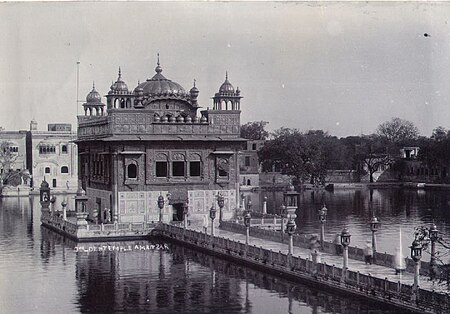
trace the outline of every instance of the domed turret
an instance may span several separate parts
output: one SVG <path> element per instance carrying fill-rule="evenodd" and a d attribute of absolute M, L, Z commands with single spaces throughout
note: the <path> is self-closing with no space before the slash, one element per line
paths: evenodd
<path fill-rule="evenodd" d="M 225 94 L 234 93 L 234 88 L 230 82 L 228 80 L 228 74 L 226 71 L 226 78 L 223 84 L 220 86 L 219 91 L 220 94 Z"/>
<path fill-rule="evenodd" d="M 126 83 L 122 80 L 121 75 L 121 69 L 119 66 L 119 69 L 118 78 L 116 82 L 111 85 L 110 89 L 110 93 L 120 94 L 127 93 L 129 92 Z"/>
<path fill-rule="evenodd" d="M 89 103 L 101 103 L 101 95 L 96 91 L 95 87 L 95 83 L 93 83 L 93 88 L 91 92 L 86 96 L 86 102 Z"/>
<path fill-rule="evenodd" d="M 101 101 L 101 95 L 96 91 L 95 87 L 95 83 L 93 81 L 93 86 L 92 90 L 86 97 L 86 101 L 87 102 L 82 105 L 84 109 L 86 117 L 87 116 L 100 116 L 104 115 L 104 106 L 105 106 Z"/>
<path fill-rule="evenodd" d="M 220 86 L 219 91 L 213 98 L 213 110 L 240 110 L 240 99 L 242 98 L 240 95 L 241 91 L 237 87 L 236 92 L 233 86 L 228 79 L 228 73 L 227 71 L 224 83 Z"/>

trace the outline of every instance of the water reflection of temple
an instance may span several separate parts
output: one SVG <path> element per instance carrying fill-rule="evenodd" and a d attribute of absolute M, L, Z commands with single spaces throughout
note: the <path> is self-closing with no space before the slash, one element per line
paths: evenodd
<path fill-rule="evenodd" d="M 239 280 L 222 280 L 212 272 L 205 269 L 196 263 L 190 262 L 183 254 L 183 248 L 177 248 L 171 252 L 160 250 L 144 250 L 134 249 L 130 251 L 116 252 L 77 253 L 76 276 L 79 293 L 80 310 L 91 310 L 104 312 L 121 311 L 145 311 L 158 313 L 178 311 L 182 312 L 193 311 L 197 308 L 212 309 L 216 302 L 222 302 L 226 301 L 230 308 L 240 308 L 239 298 L 240 290 Z M 119 244 L 114 244 L 128 247 L 129 243 Z M 131 242 L 132 248 L 135 242 Z"/>

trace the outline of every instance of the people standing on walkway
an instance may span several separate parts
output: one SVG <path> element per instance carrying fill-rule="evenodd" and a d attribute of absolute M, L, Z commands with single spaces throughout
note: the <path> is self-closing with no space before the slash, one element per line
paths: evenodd
<path fill-rule="evenodd" d="M 365 264 L 372 264 L 373 252 L 372 245 L 370 240 L 368 240 L 364 249 L 363 248 Z"/>

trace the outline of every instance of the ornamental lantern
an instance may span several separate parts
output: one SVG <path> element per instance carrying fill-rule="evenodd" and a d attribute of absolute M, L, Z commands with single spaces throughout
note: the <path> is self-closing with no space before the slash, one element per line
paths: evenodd
<path fill-rule="evenodd" d="M 211 205 L 210 212 L 210 217 L 213 221 L 216 217 L 216 210 L 213 205 L 212 207 Z"/>
<path fill-rule="evenodd" d="M 164 207 L 164 202 L 165 204 L 164 198 L 161 194 L 160 196 L 159 194 L 157 204 L 158 204 L 158 208 L 162 210 Z"/>
<path fill-rule="evenodd" d="M 422 246 L 420 242 L 421 241 L 415 240 L 412 243 L 411 247 L 410 245 L 411 253 L 411 257 L 416 263 L 421 259 L 422 253 Z"/>
<path fill-rule="evenodd" d="M 77 191 L 77 194 L 75 198 L 75 208 L 77 213 L 84 212 L 85 212 L 86 204 L 88 200 L 88 196 L 87 198 L 86 193 L 81 187 L 81 185 Z"/>
<path fill-rule="evenodd" d="M 326 221 L 327 213 L 328 209 L 326 207 L 324 203 L 322 210 L 321 208 L 318 212 L 318 214 L 320 222 L 324 223 Z"/>
<path fill-rule="evenodd" d="M 247 207 L 248 211 L 251 211 L 252 206 L 252 202 L 250 197 L 247 204 Z"/>
<path fill-rule="evenodd" d="M 370 223 L 371 231 L 374 232 L 375 232 L 380 228 L 381 224 L 375 216 L 373 217 L 372 218 L 372 219 Z"/>
<path fill-rule="evenodd" d="M 251 216 L 249 211 L 248 210 L 244 216 L 244 224 L 246 227 L 250 227 L 251 220 Z"/>
<path fill-rule="evenodd" d="M 222 194 L 218 193 L 217 196 L 217 200 L 219 208 L 221 208 L 221 210 L 224 206 L 224 196 Z"/>
<path fill-rule="evenodd" d="M 46 182 L 45 177 L 40 186 L 40 202 L 42 207 L 46 208 L 49 206 L 50 202 L 50 190 L 48 182 Z"/>
<path fill-rule="evenodd" d="M 296 210 L 297 206 L 297 200 L 299 193 L 295 191 L 295 189 L 293 185 L 290 185 L 289 190 L 283 193 L 284 199 L 284 205 L 285 203 L 287 207 L 294 207 Z"/>
<path fill-rule="evenodd" d="M 342 230 L 341 235 L 341 243 L 344 247 L 349 246 L 350 242 L 350 238 L 351 236 L 347 228 L 346 227 Z"/>
<path fill-rule="evenodd" d="M 286 233 L 288 233 L 290 237 L 291 236 L 293 235 L 296 229 L 296 225 L 293 219 L 291 217 L 287 223 L 286 228 Z"/>
<path fill-rule="evenodd" d="M 433 222 L 433 225 L 430 230 L 429 233 L 430 239 L 432 242 L 436 242 L 438 239 L 438 231 L 437 227 Z"/>

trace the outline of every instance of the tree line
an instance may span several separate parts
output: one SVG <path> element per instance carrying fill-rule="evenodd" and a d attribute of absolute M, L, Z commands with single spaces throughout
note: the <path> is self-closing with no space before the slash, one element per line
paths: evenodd
<path fill-rule="evenodd" d="M 354 170 L 360 175 L 368 175 L 372 183 L 374 181 L 373 174 L 383 166 L 391 167 L 401 174 L 406 172 L 404 163 L 400 156 L 400 149 L 406 147 L 419 147 L 419 152 L 417 158 L 425 167 L 434 168 L 442 168 L 450 166 L 450 132 L 441 126 L 434 129 L 430 137 L 420 136 L 418 128 L 412 122 L 395 117 L 388 121 L 381 123 L 373 134 L 365 135 L 356 135 L 338 138 L 322 130 L 315 130 L 301 131 L 297 129 L 281 127 L 270 134 L 265 128 L 269 123 L 265 121 L 258 121 L 250 122 L 241 126 L 241 137 L 251 140 L 265 140 L 265 145 L 257 152 L 263 171 L 269 171 L 275 169 L 294 178 L 296 184 L 308 183 L 317 184 L 323 184 L 328 170 Z M 442 183 L 446 183 L 447 178 L 442 178 Z"/>

